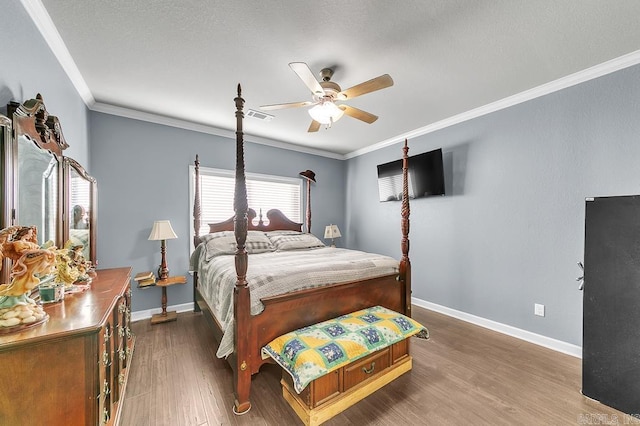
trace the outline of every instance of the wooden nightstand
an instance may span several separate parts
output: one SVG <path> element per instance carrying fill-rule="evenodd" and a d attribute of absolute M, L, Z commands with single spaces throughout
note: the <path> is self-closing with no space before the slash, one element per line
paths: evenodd
<path fill-rule="evenodd" d="M 166 287 L 176 284 L 186 284 L 186 276 L 173 276 L 163 280 L 158 280 L 154 285 L 162 287 L 162 297 L 161 301 L 162 305 L 162 313 L 153 315 L 151 319 L 151 324 L 163 323 L 170 321 L 175 321 L 177 318 L 177 314 L 175 311 L 167 312 L 167 298 Z"/>

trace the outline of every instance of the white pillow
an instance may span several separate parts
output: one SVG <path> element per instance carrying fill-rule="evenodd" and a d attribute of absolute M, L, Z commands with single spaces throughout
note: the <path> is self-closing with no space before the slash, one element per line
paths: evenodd
<path fill-rule="evenodd" d="M 309 233 L 305 233 L 292 231 L 288 231 L 285 233 L 278 233 L 279 231 L 266 233 L 269 239 L 270 239 L 273 246 L 278 250 L 292 250 L 316 248 L 321 247 L 325 247 L 325 244 L 314 235 Z"/>
<path fill-rule="evenodd" d="M 211 233 L 206 235 L 202 238 L 206 248 L 206 261 L 216 256 L 223 255 L 230 255 L 235 254 L 237 248 L 237 244 L 235 239 L 235 235 L 233 231 L 220 231 L 222 232 Z M 272 251 L 276 250 L 269 238 L 261 231 L 256 231 L 250 230 L 247 235 L 247 239 L 245 243 L 245 248 L 249 254 L 254 254 Z"/>

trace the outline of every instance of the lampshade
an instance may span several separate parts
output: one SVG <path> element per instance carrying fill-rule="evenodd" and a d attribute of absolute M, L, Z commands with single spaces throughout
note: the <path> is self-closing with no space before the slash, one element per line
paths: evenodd
<path fill-rule="evenodd" d="M 173 239 L 178 238 L 173 229 L 171 225 L 169 220 L 159 220 L 154 222 L 150 235 L 148 239 L 151 240 L 160 240 Z"/>
<path fill-rule="evenodd" d="M 337 225 L 331 224 L 325 227 L 325 231 L 324 238 L 326 239 L 330 238 L 332 239 L 341 237 L 341 234 L 339 229 Z"/>
<path fill-rule="evenodd" d="M 312 108 L 308 110 L 311 117 L 316 121 L 322 124 L 330 124 L 340 119 L 345 112 L 339 108 L 331 101 L 326 101 L 316 105 Z"/>

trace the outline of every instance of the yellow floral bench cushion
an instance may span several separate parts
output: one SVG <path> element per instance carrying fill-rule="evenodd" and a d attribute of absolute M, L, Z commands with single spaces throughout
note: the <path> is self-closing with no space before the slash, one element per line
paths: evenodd
<path fill-rule="evenodd" d="M 277 338 L 261 349 L 263 357 L 271 357 L 292 376 L 295 390 L 299 393 L 313 380 L 367 355 L 423 331 L 423 335 L 428 333 L 426 328 L 411 318 L 380 306 L 375 306 L 293 331 Z"/>

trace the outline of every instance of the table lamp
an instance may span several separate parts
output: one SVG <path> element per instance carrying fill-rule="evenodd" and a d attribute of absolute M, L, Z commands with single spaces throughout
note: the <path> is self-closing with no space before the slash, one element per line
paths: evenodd
<path fill-rule="evenodd" d="M 158 275 L 160 280 L 164 280 L 168 278 L 169 272 L 166 261 L 166 239 L 175 239 L 177 236 L 172 228 L 169 220 L 159 220 L 154 222 L 150 235 L 148 240 L 161 240 L 161 264 L 158 270 Z"/>
<path fill-rule="evenodd" d="M 324 239 L 325 238 L 326 239 L 330 238 L 331 240 L 331 247 L 335 247 L 335 244 L 334 239 L 336 238 L 340 238 L 341 234 L 339 229 L 337 225 L 331 224 L 325 227 Z"/>

